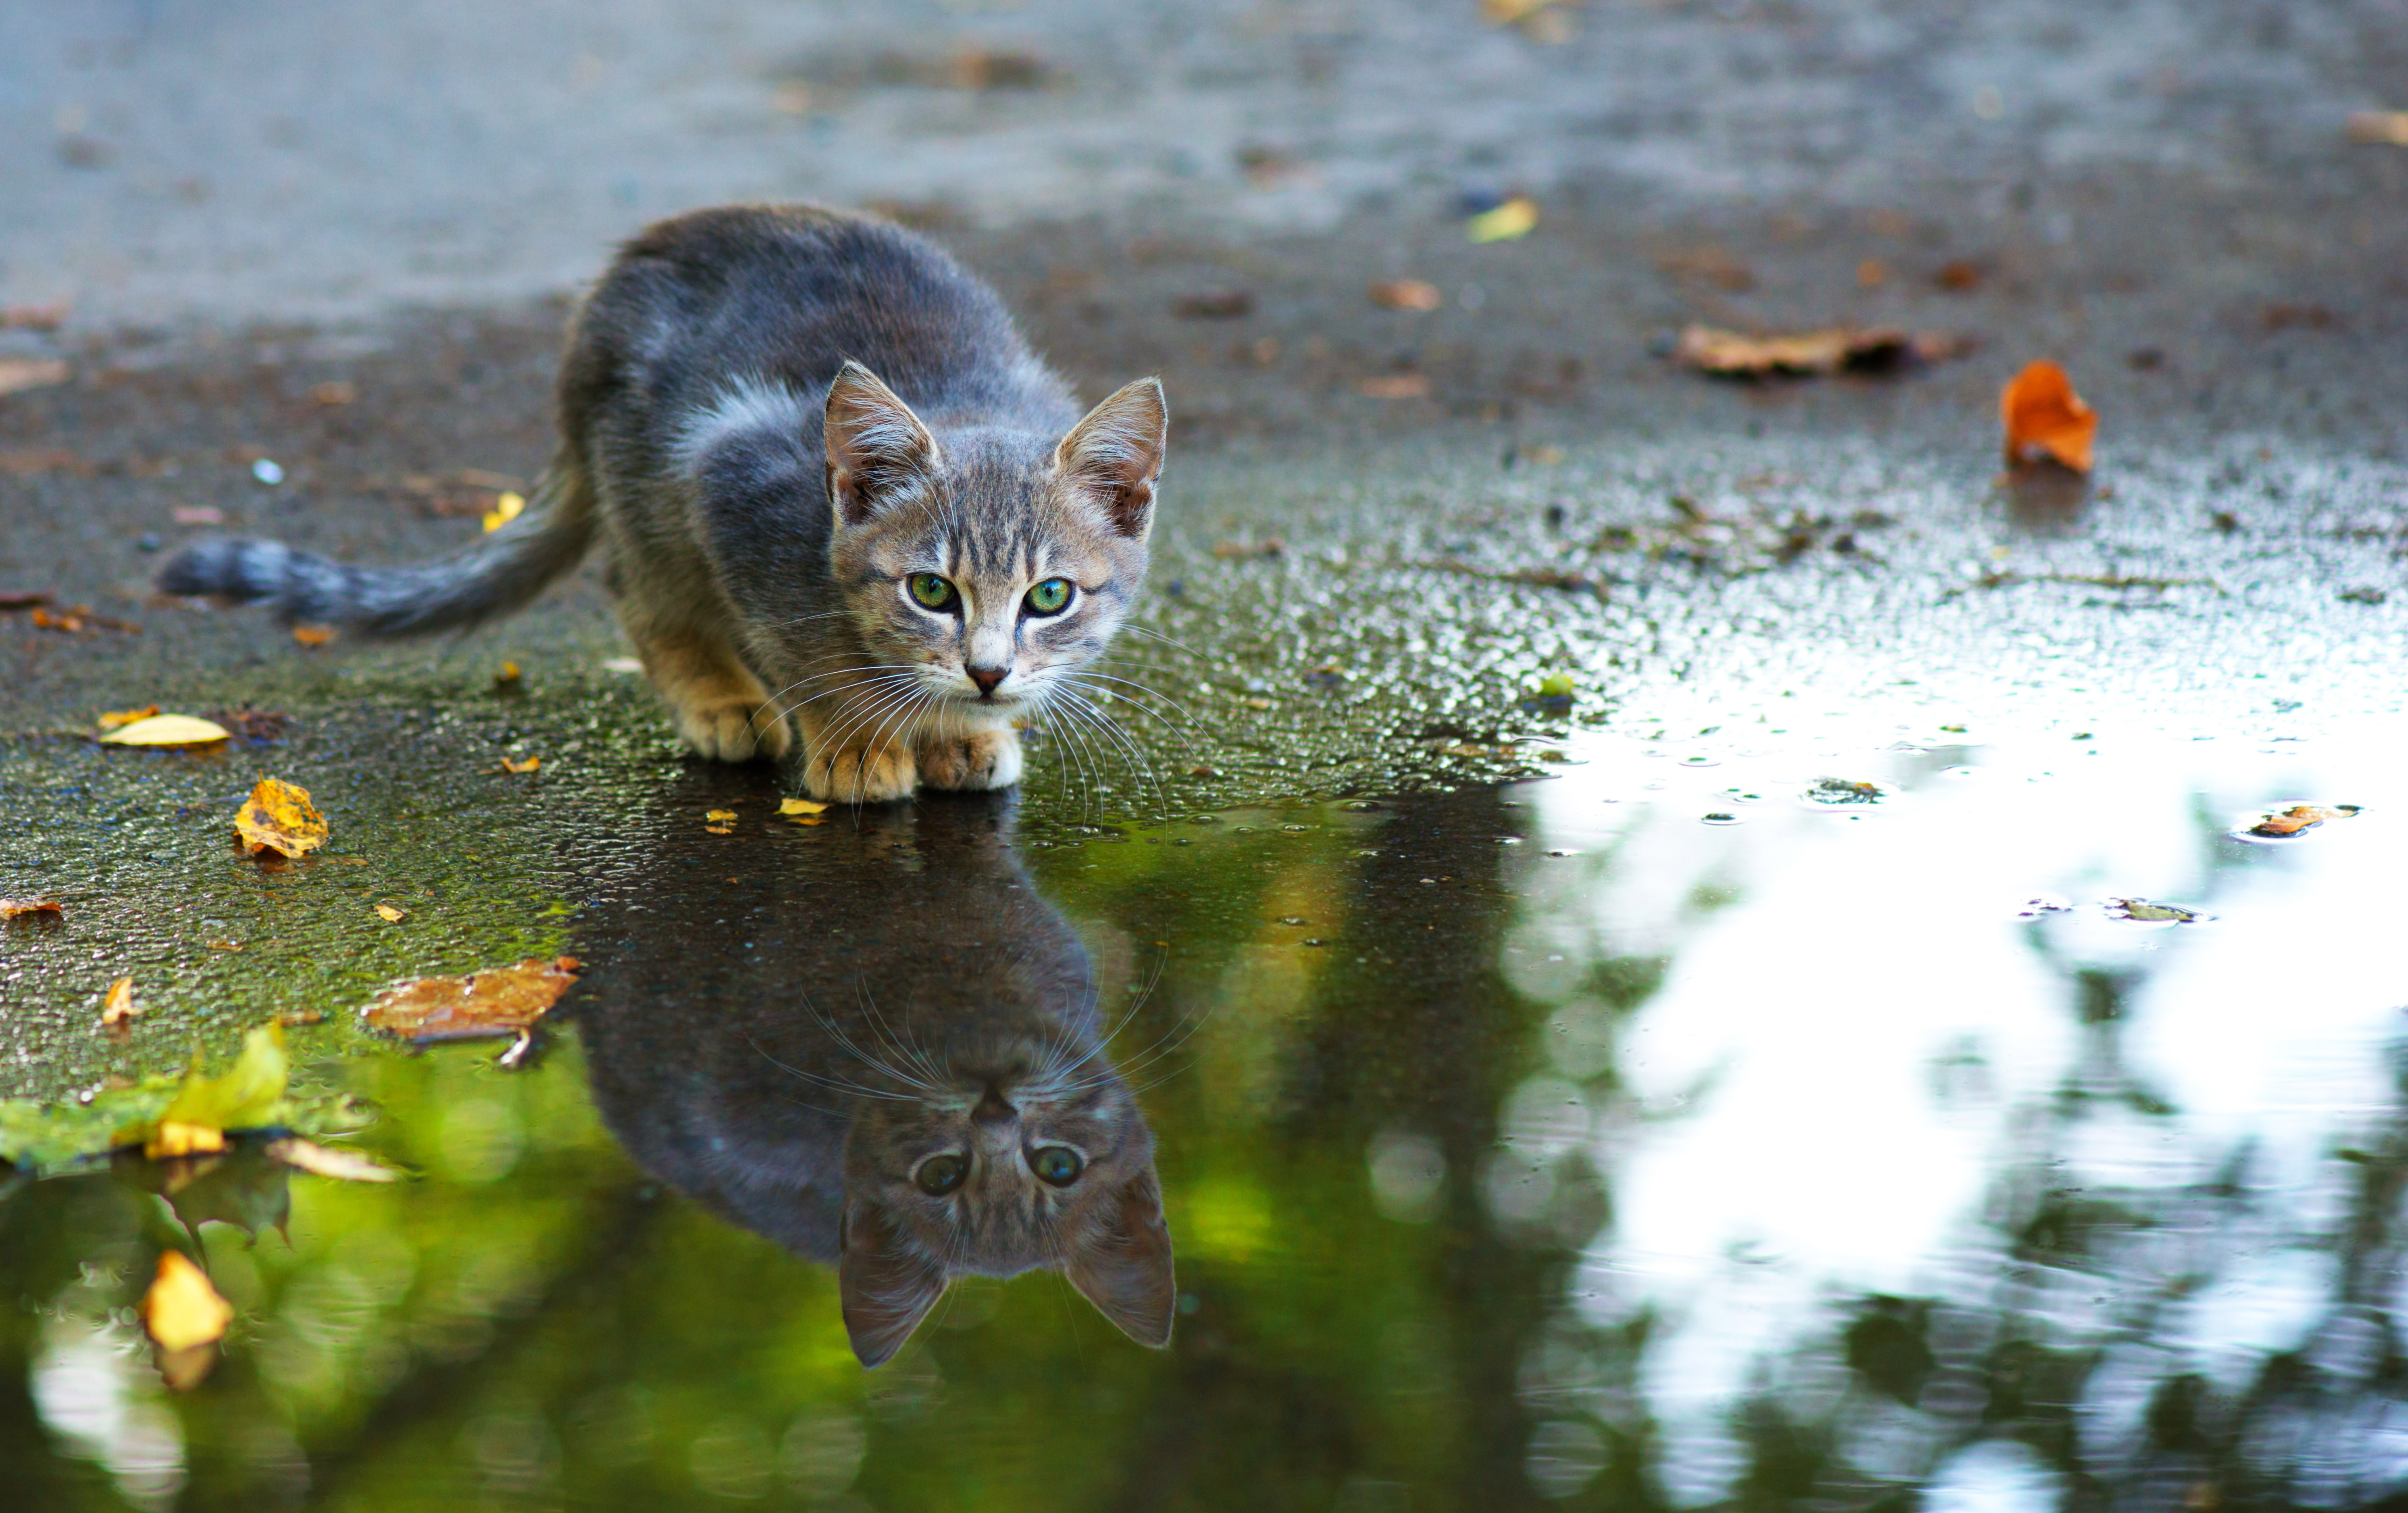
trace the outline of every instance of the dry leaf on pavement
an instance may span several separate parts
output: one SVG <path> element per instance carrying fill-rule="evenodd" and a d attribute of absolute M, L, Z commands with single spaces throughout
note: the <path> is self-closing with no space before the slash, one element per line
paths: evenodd
<path fill-rule="evenodd" d="M 581 963 L 566 956 L 551 961 L 535 957 L 510 966 L 488 969 L 465 976 L 413 979 L 393 985 L 362 1012 L 370 1026 L 413 1041 L 430 1041 L 521 1033 L 530 1028 L 576 980 Z"/>
<path fill-rule="evenodd" d="M 1369 294 L 1373 303 L 1383 308 L 1426 312 L 1438 309 L 1443 303 L 1443 294 L 1435 285 L 1420 279 L 1399 278 L 1371 283 L 1369 288 Z"/>
<path fill-rule="evenodd" d="M 2026 366 L 2003 390 L 2000 403 L 2006 458 L 2010 466 L 2051 458 L 2076 472 L 2089 472 L 2098 421 L 2096 412 L 2078 396 L 2063 368 L 2052 362 L 2038 359 Z"/>
<path fill-rule="evenodd" d="M 331 829 L 312 805 L 307 790 L 278 779 L 263 778 L 238 813 L 236 824 L 237 837 L 248 854 L 256 855 L 270 849 L 287 857 L 299 857 L 326 843 Z"/>
<path fill-rule="evenodd" d="M 1910 362 L 1934 362 L 1962 355 L 1973 347 L 1969 339 L 1944 333 L 1908 333 L 1893 328 L 1835 328 L 1760 337 L 1694 323 L 1683 331 L 1673 350 L 1673 360 L 1701 372 L 1720 377 L 1753 378 L 1780 374 L 1822 375 L 1849 370 L 1879 370 Z"/>
<path fill-rule="evenodd" d="M 182 715 L 164 714 L 136 720 L 99 737 L 103 744 L 148 747 L 192 747 L 213 744 L 231 738 L 227 729 L 210 721 Z"/>
<path fill-rule="evenodd" d="M 271 1159 L 296 1169 L 334 1179 L 372 1182 L 390 1182 L 397 1180 L 401 1174 L 356 1152 L 332 1148 L 296 1137 L 283 1137 L 268 1142 L 264 1150 Z"/>
<path fill-rule="evenodd" d="M 60 903 L 45 898 L 0 898 L 0 920 L 14 919 L 30 916 L 42 915 L 63 917 L 64 911 Z"/>
<path fill-rule="evenodd" d="M 235 1315 L 232 1306 L 219 1293 L 202 1269 L 179 1250 L 162 1252 L 154 1279 L 140 1303 L 139 1313 L 147 1333 L 164 1350 L 178 1351 L 215 1343 L 223 1336 Z"/>

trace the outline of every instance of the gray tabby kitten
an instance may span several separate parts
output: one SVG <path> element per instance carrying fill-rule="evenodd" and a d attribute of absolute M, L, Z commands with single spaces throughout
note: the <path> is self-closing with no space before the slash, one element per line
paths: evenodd
<path fill-rule="evenodd" d="M 693 749 L 725 762 L 784 755 L 797 727 L 813 797 L 871 803 L 908 797 L 918 784 L 963 790 L 1009 787 L 1022 771 L 1016 728 L 1104 649 L 1143 577 L 1168 422 L 1160 381 L 1136 380 L 1079 419 L 1068 386 L 1032 353 L 996 293 L 929 242 L 885 222 L 806 207 L 738 207 L 696 212 L 654 224 L 626 245 L 574 321 L 557 393 L 563 442 L 526 514 L 466 551 L 434 563 L 391 569 L 343 565 L 268 541 L 205 540 L 172 560 L 159 579 L 166 592 L 267 602 L 283 621 L 330 623 L 366 637 L 406 636 L 470 625 L 520 607 L 603 538 L 618 616 Z"/>
<path fill-rule="evenodd" d="M 858 825 L 819 827 L 806 842 L 753 825 L 703 846 L 697 826 L 671 826 L 647 874 L 625 888 L 630 906 L 598 920 L 577 941 L 590 966 L 573 1013 L 598 1109 L 642 1167 L 743 1226 L 837 1268 L 844 1320 L 857 1357 L 872 1367 L 893 1357 L 956 1276 L 1056 1268 L 1118 1328 L 1148 1347 L 1168 1342 L 1177 1293 L 1151 1134 L 1133 1091 L 1109 1060 L 1090 957 L 1070 924 L 1039 892 L 1009 846 L 1009 794 L 867 815 Z M 745 950 L 695 950 L 691 908 L 674 906 L 705 870 L 711 906 L 744 934 Z M 680 806 L 775 802 L 718 778 Z"/>

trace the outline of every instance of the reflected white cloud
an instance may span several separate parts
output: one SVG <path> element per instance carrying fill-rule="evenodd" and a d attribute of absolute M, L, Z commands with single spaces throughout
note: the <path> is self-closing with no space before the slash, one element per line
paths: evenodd
<path fill-rule="evenodd" d="M 2216 743 L 2057 739 L 2009 748 L 1845 761 L 1801 750 L 1752 759 L 1738 753 L 1694 776 L 1603 741 L 1591 766 L 1529 791 L 1547 844 L 1586 854 L 1526 864 L 1533 905 L 1507 959 L 1519 989 L 1563 1007 L 1559 1023 L 1598 1012 L 1583 975 L 1609 958 L 1670 957 L 1660 988 L 1619 1021 L 1612 1058 L 1620 1091 L 1592 1150 L 1612 1192 L 1613 1221 L 1588 1249 L 1575 1291 L 1593 1323 L 1657 1314 L 1638 1385 L 1663 1434 L 1666 1490 L 1684 1504 L 1720 1499 L 1742 1466 L 1732 1412 L 1787 1351 L 1834 1334 L 1840 1300 L 1871 1294 L 1975 1298 L 1995 1280 L 1998 1212 L 2001 1173 L 2047 1162 L 2047 1187 L 2181 1192 L 2245 1157 L 2244 1181 L 2286 1195 L 2272 1233 L 2227 1266 L 2170 1321 L 2174 1353 L 2140 1374 L 2197 1371 L 2229 1390 L 2312 1331 L 2337 1303 L 2335 1263 L 2314 1245 L 2344 1214 L 2357 1169 L 2332 1157 L 2397 1109 L 2386 1047 L 2403 1029 L 2408 955 L 2378 947 L 2386 921 L 2408 916 L 2408 883 L 2386 816 L 2402 785 L 2387 771 Z M 2370 806 L 2367 814 L 2273 855 L 2218 838 L 2230 811 L 2297 791 Z M 1854 820 L 1785 800 L 1831 774 L 1898 781 L 1903 792 Z M 2210 905 L 2215 922 L 2149 930 L 2110 919 L 2091 902 L 2114 893 Z M 2044 1286 L 2075 1337 L 2104 1328 L 2123 1305 L 2114 1287 Z M 1851 1453 L 1866 1475 L 1906 1475 L 1870 1462 L 1912 1461 L 1914 1409 L 1901 1422 L 1855 1432 Z M 1733 784 L 1766 797 L 1744 827 L 1700 825 L 1716 795 Z M 2121 1260 L 2165 1281 L 2204 1254 L 2172 1240 L 2154 1261 L 2141 1240 Z M 2050 891 L 2086 905 L 2033 924 L 2014 918 L 2021 901 Z M 2008 1496 L 1976 1460 L 1961 1495 Z M 2086 1405 L 2101 1432 L 2125 1405 Z"/>
<path fill-rule="evenodd" d="M 42 1425 L 60 1439 L 65 1452 L 105 1466 L 122 1497 L 136 1507 L 161 1513 L 174 1506 L 187 1477 L 182 1430 L 148 1360 L 146 1348 L 128 1331 L 98 1325 L 69 1314 L 47 1321 L 31 1377 L 32 1396 Z"/>

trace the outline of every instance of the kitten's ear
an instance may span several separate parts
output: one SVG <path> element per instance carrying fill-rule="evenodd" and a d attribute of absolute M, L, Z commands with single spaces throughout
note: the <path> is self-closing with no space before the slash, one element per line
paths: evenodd
<path fill-rule="evenodd" d="M 1142 541 L 1150 530 L 1155 488 L 1167 445 L 1167 404 L 1160 379 L 1149 378 L 1133 381 L 1096 406 L 1058 443 L 1054 463 L 1062 473 L 1085 484 L 1098 496 L 1114 528 L 1125 536 Z"/>
<path fill-rule="evenodd" d="M 866 1367 L 877 1367 L 892 1358 L 943 1293 L 948 1280 L 942 1269 L 900 1238 L 887 1219 L 871 1205 L 849 1200 L 845 1206 L 838 1270 L 842 1314 L 855 1355 Z"/>
<path fill-rule="evenodd" d="M 924 487 L 935 474 L 938 453 L 935 439 L 910 407 L 865 366 L 849 359 L 833 380 L 826 398 L 824 432 L 828 494 L 839 526 L 865 524 L 882 508 Z"/>
<path fill-rule="evenodd" d="M 1111 1323 L 1140 1344 L 1155 1349 L 1168 1345 L 1176 1298 L 1170 1239 L 1164 1220 L 1158 1180 L 1150 1165 L 1105 1199 L 1094 1217 L 1092 1233 L 1064 1265 L 1067 1277 Z"/>

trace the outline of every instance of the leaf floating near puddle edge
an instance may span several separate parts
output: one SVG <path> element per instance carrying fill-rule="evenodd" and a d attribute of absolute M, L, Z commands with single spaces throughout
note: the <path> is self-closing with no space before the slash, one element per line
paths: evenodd
<path fill-rule="evenodd" d="M 2257 822 L 2236 833 L 2246 838 L 2285 840 L 2295 839 L 2330 821 L 2355 818 L 2361 810 L 2358 805 L 2328 806 L 2301 803 L 2277 810 L 2265 811 Z"/>
<path fill-rule="evenodd" d="M 462 977 L 418 978 L 394 984 L 361 1011 L 365 1021 L 371 1027 L 416 1043 L 520 1034 L 529 1030 L 576 980 L 582 964 L 573 956 L 552 959 L 531 958 L 510 966 L 487 969 Z"/>
<path fill-rule="evenodd" d="M 403 1174 L 358 1153 L 288 1135 L 269 1142 L 264 1149 L 271 1159 L 294 1169 L 335 1179 L 378 1183 L 397 1181 Z"/>
<path fill-rule="evenodd" d="M 238 813 L 236 823 L 237 837 L 248 854 L 257 856 L 263 849 L 272 849 L 288 858 L 297 858 L 324 844 L 330 836 L 330 827 L 313 806 L 307 789 L 274 778 L 262 778 Z"/>
<path fill-rule="evenodd" d="M 174 748 L 211 745 L 230 739 L 231 732 L 212 721 L 189 716 L 167 714 L 137 719 L 99 737 L 101 743 L 123 746 Z"/>
<path fill-rule="evenodd" d="M 827 804 L 800 798 L 788 798 L 781 801 L 776 815 L 800 824 L 814 824 L 822 822 L 817 817 L 823 815 L 831 806 Z"/>

